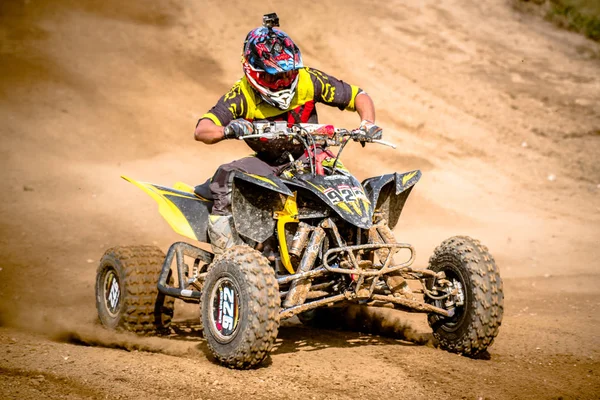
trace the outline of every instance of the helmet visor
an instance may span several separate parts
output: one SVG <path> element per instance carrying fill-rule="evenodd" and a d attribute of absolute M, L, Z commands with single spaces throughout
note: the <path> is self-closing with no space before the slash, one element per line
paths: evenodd
<path fill-rule="evenodd" d="M 291 86 L 298 75 L 298 70 L 293 70 L 291 71 L 282 72 L 274 74 L 270 74 L 264 71 L 254 71 L 256 76 L 253 76 L 257 83 L 263 86 L 275 91 L 289 88 Z"/>

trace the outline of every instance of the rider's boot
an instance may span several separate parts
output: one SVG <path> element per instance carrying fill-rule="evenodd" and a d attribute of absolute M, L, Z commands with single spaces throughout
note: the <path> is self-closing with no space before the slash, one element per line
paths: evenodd
<path fill-rule="evenodd" d="M 217 254 L 221 254 L 228 248 L 238 245 L 244 244 L 243 240 L 238 235 L 233 225 L 233 217 L 230 215 L 210 215 L 208 225 L 208 234 L 213 253 Z"/>

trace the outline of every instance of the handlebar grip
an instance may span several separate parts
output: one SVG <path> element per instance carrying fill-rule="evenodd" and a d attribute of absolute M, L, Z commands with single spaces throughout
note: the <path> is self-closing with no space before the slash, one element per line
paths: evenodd
<path fill-rule="evenodd" d="M 235 135 L 231 127 L 227 126 L 224 129 L 224 138 L 226 139 L 230 139 L 235 137 Z"/>

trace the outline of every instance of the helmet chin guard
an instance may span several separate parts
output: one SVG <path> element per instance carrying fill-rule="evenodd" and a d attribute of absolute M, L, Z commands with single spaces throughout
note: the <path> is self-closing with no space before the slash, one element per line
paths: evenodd
<path fill-rule="evenodd" d="M 263 100 L 277 108 L 284 110 L 288 109 L 295 95 L 298 81 L 297 75 L 296 77 L 291 85 L 288 89 L 283 89 L 276 91 L 272 91 L 259 85 L 255 85 L 251 78 L 247 77 L 249 81 L 252 85 L 258 92 Z"/>

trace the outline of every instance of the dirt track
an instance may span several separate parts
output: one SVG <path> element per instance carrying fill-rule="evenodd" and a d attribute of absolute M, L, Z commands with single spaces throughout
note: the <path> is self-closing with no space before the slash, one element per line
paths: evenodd
<path fill-rule="evenodd" d="M 285 3 L 267 2 L 250 8 L 240 0 L 223 7 L 220 2 L 184 3 L 162 0 L 146 5 L 140 1 L 61 0 L 52 2 L 7 0 L 0 3 L 0 158 L 4 189 L 0 209 L 0 398 L 28 399 L 163 398 L 298 398 L 321 399 L 378 398 L 583 398 L 600 398 L 600 152 L 600 47 L 595 43 L 512 10 L 509 0 L 393 1 L 378 4 L 365 0 Z M 505 318 L 487 359 L 471 360 L 432 348 L 424 316 L 388 312 L 383 325 L 379 314 L 357 315 L 362 327 L 349 330 L 309 330 L 291 320 L 282 329 L 275 350 L 262 368 L 250 371 L 232 371 L 214 364 L 193 321 L 194 309 L 180 307 L 176 334 L 169 338 L 144 338 L 107 332 L 96 325 L 93 287 L 96 264 L 105 249 L 115 244 L 155 244 L 164 249 L 178 237 L 161 219 L 152 200 L 118 177 L 122 174 L 166 185 L 179 180 L 193 184 L 208 178 L 220 163 L 249 153 L 243 144 L 225 142 L 209 147 L 193 142 L 194 123 L 240 75 L 239 54 L 244 35 L 272 10 L 279 12 L 283 27 L 301 47 L 306 63 L 361 86 L 373 96 L 387 140 L 398 143 L 400 149 L 355 146 L 344 155 L 346 165 L 360 177 L 419 168 L 425 173 L 406 205 L 396 236 L 417 246 L 417 264 L 424 267 L 434 247 L 450 235 L 467 234 L 481 239 L 495 255 L 505 282 Z M 347 127 L 357 124 L 357 116 L 322 107 L 320 119 Z"/>

